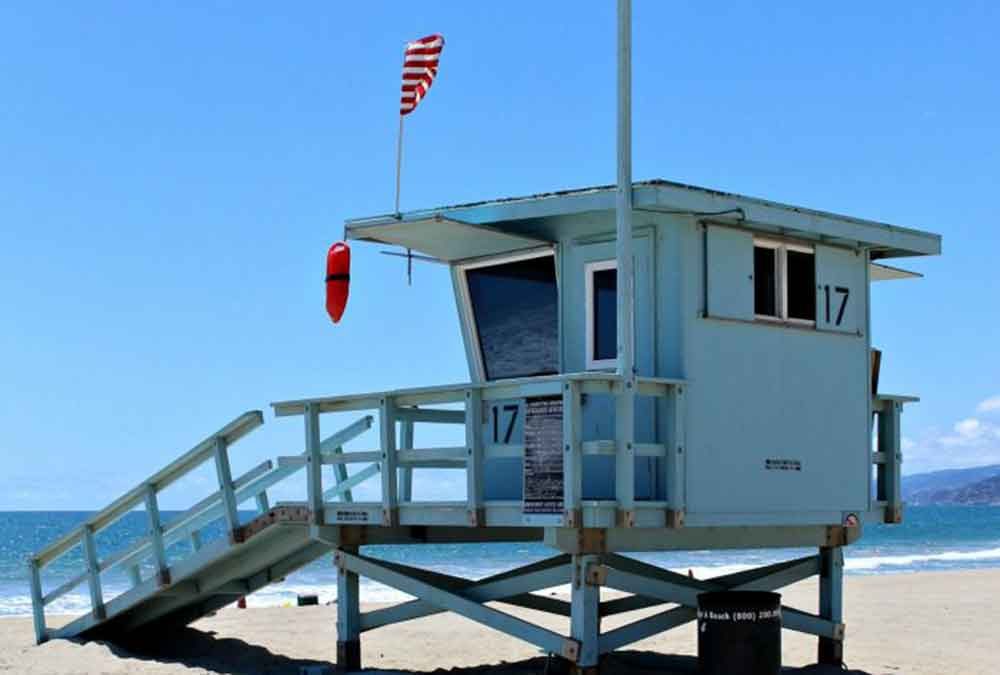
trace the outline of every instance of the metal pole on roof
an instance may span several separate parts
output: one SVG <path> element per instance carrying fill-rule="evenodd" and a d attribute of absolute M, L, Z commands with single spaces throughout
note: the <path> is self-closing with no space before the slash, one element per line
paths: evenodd
<path fill-rule="evenodd" d="M 617 307 L 617 332 L 618 374 L 630 378 L 634 376 L 634 288 L 632 220 L 631 123 L 631 0 L 618 0 L 617 5 L 617 172 L 616 219 Z"/>

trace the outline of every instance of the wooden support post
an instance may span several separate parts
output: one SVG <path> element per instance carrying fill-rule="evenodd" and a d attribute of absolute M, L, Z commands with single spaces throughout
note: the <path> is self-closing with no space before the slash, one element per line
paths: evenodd
<path fill-rule="evenodd" d="M 843 574 L 844 562 L 842 547 L 823 547 L 819 549 L 820 563 L 819 588 L 819 616 L 836 624 L 843 624 Z M 828 637 L 819 637 L 818 650 L 818 663 L 841 667 L 843 663 L 843 635 L 839 639 Z"/>
<path fill-rule="evenodd" d="M 133 588 L 137 586 L 141 583 L 141 575 L 139 566 L 137 565 L 130 565 L 128 568 L 128 574 L 131 584 Z"/>
<path fill-rule="evenodd" d="M 93 527 L 84 524 L 82 540 L 88 575 L 88 583 L 93 617 L 97 620 L 103 620 L 106 616 L 100 577 L 100 569 Z"/>
<path fill-rule="evenodd" d="M 344 672 L 361 670 L 361 655 L 360 646 L 361 624 L 359 578 L 357 574 L 348 570 L 345 565 L 340 553 L 344 552 L 357 555 L 358 547 L 344 547 L 337 548 L 334 557 L 334 563 L 337 569 L 337 666 L 339 671 Z"/>
<path fill-rule="evenodd" d="M 321 526 L 324 522 L 324 503 L 322 481 L 322 461 L 320 431 L 319 411 L 318 404 L 309 401 L 305 406 L 305 440 L 307 459 L 307 497 L 313 524 Z"/>
<path fill-rule="evenodd" d="M 28 562 L 30 582 L 33 616 L 33 622 L 36 640 L 36 644 L 40 644 L 44 642 L 48 639 L 45 617 L 44 603 L 41 582 L 40 569 L 37 561 L 33 559 Z"/>
<path fill-rule="evenodd" d="M 668 528 L 678 528 L 683 526 L 686 499 L 685 490 L 686 476 L 684 412 L 684 388 L 679 385 L 671 387 L 667 403 L 667 407 L 670 421 L 666 446 L 666 492 L 667 504 L 666 523 Z"/>
<path fill-rule="evenodd" d="M 884 519 L 886 523 L 897 524 L 902 522 L 901 465 L 901 442 L 900 419 L 902 404 L 894 400 L 886 400 L 878 417 L 878 449 L 885 457 L 880 488 L 884 491 L 884 498 L 886 502 Z"/>
<path fill-rule="evenodd" d="M 397 468 L 396 427 L 395 405 L 391 397 L 385 397 L 380 400 L 379 410 L 380 414 L 380 435 L 382 459 L 382 469 L 381 473 L 383 522 L 384 526 L 392 527 L 398 524 L 398 502 L 397 489 L 398 481 Z"/>
<path fill-rule="evenodd" d="M 467 458 L 467 464 L 466 468 L 467 480 L 468 522 L 472 527 L 485 526 L 485 512 L 483 502 L 483 492 L 484 480 L 483 469 L 484 457 L 482 437 L 482 395 L 479 389 L 470 389 L 465 392 L 466 403 L 465 416 L 465 426 Z"/>
<path fill-rule="evenodd" d="M 256 495 L 255 499 L 258 511 L 261 514 L 267 513 L 270 509 L 269 501 L 268 496 L 266 490 L 262 491 Z"/>
<path fill-rule="evenodd" d="M 229 536 L 230 543 L 237 543 L 241 540 L 239 519 L 226 441 L 221 437 L 216 437 L 214 454 L 221 501 L 223 506 L 224 516 Z"/>
<path fill-rule="evenodd" d="M 163 531 L 158 506 L 156 486 L 151 484 L 146 487 L 145 506 L 149 523 L 149 533 L 154 563 L 157 569 L 157 578 L 159 586 L 164 586 L 170 584 L 170 575 L 166 555 L 163 537 Z"/>
<path fill-rule="evenodd" d="M 579 652 L 576 659 L 576 671 L 581 672 L 597 668 L 599 659 L 600 621 L 600 577 L 591 572 L 600 566 L 600 557 L 591 555 L 574 555 L 572 561 L 571 618 L 571 636 L 579 645 Z"/>
<path fill-rule="evenodd" d="M 615 395 L 616 455 L 615 488 L 618 512 L 617 516 L 618 526 L 628 528 L 633 527 L 635 523 L 635 412 L 636 389 L 634 374 L 628 373 L 621 379 L 621 390 Z"/>
<path fill-rule="evenodd" d="M 563 398 L 564 485 L 564 523 L 565 527 L 582 528 L 583 462 L 581 436 L 581 394 L 579 382 L 570 380 L 564 383 Z"/>
<path fill-rule="evenodd" d="M 189 535 L 190 542 L 193 550 L 195 552 L 201 549 L 202 545 L 200 530 L 192 530 Z"/>
<path fill-rule="evenodd" d="M 408 502 L 412 501 L 412 489 L 413 467 L 406 466 L 399 469 L 399 498 L 401 502 Z M 400 449 L 406 450 L 414 448 L 414 422 L 409 419 L 400 420 Z"/>

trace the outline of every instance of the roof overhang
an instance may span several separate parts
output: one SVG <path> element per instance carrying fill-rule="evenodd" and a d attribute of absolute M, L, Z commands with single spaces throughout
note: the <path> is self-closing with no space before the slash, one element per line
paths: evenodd
<path fill-rule="evenodd" d="M 671 214 L 683 214 L 710 219 L 717 218 L 731 225 L 759 231 L 805 238 L 848 247 L 869 249 L 873 259 L 941 254 L 941 236 L 933 233 L 731 193 L 662 180 L 633 183 L 633 205 L 635 210 Z M 615 186 L 599 186 L 456 205 L 404 214 L 400 219 L 390 216 L 347 221 L 347 230 L 351 238 L 366 239 L 370 228 L 389 227 L 393 221 L 399 224 L 439 219 L 505 232 L 504 223 L 592 212 L 613 211 L 615 207 Z M 421 235 L 416 237 L 425 248 L 409 246 L 417 250 L 427 250 L 425 239 Z M 741 212 L 741 218 L 727 217 L 734 212 Z"/>
<path fill-rule="evenodd" d="M 430 216 L 407 219 L 388 218 L 349 223 L 346 228 L 346 238 L 351 239 L 383 243 L 410 249 L 449 263 L 475 258 L 496 256 L 546 246 L 552 246 L 552 242 L 504 231 L 495 227 L 466 222 L 435 214 Z"/>

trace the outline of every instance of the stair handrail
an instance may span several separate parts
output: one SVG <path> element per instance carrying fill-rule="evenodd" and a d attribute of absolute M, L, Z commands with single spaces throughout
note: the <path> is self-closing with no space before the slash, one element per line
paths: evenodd
<path fill-rule="evenodd" d="M 227 505 L 227 522 L 235 520 L 234 482 L 230 474 L 228 447 L 263 424 L 264 420 L 262 410 L 251 410 L 237 417 L 188 451 L 45 548 L 30 557 L 28 562 L 36 639 L 40 643 L 48 638 L 45 620 L 45 605 L 67 592 L 84 579 L 88 580 L 91 599 L 91 612 L 98 618 L 103 618 L 105 612 L 100 577 L 103 568 L 96 548 L 95 535 L 118 520 L 143 502 L 150 522 L 150 534 L 148 538 L 156 560 L 161 585 L 169 582 L 163 536 L 164 528 L 160 520 L 157 494 L 211 458 L 215 458 L 220 485 L 218 494 Z M 86 569 L 73 586 L 63 585 L 46 595 L 42 593 L 41 570 L 77 544 L 82 545 Z"/>
<path fill-rule="evenodd" d="M 262 410 L 252 410 L 242 414 L 217 431 L 204 439 L 183 455 L 130 490 L 59 539 L 31 557 L 40 566 L 44 566 L 81 541 L 82 533 L 89 528 L 94 534 L 104 529 L 144 501 L 151 485 L 156 491 L 161 491 L 212 457 L 215 451 L 217 439 L 221 439 L 229 446 L 264 423 Z"/>

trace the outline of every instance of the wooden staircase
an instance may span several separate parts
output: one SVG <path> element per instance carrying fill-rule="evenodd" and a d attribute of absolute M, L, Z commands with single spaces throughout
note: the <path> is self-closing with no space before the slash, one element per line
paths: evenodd
<path fill-rule="evenodd" d="M 274 582 L 317 559 L 331 548 L 328 544 L 311 538 L 311 511 L 300 503 L 270 505 L 267 490 L 307 466 L 303 463 L 266 461 L 233 479 L 229 455 L 231 446 L 263 424 L 263 412 L 256 410 L 242 414 L 70 532 L 31 557 L 29 564 L 35 633 L 39 644 L 51 638 L 108 637 L 139 629 L 157 629 L 168 624 L 185 624 Z M 161 521 L 158 497 L 163 490 L 209 461 L 214 463 L 220 488 L 168 522 Z M 144 508 L 148 522 L 148 535 L 122 550 L 99 552 L 95 537 L 138 507 Z M 47 626 L 46 607 L 83 584 L 88 586 L 91 609 L 58 629 Z M 77 549 L 83 553 L 84 570 L 64 583 L 46 592 L 43 586 L 43 570 L 55 561 Z M 324 500 L 352 501 L 351 488 L 381 471 L 379 463 L 374 462 L 349 477 L 346 471 L 334 471 L 336 485 L 323 493 Z M 322 459 L 341 453 L 343 445 L 372 427 L 373 418 L 366 415 L 321 442 Z M 101 576 L 116 569 L 128 572 L 129 588 L 110 598 L 102 587 Z M 226 536 L 203 542 L 203 532 L 221 522 Z M 257 515 L 247 522 L 241 522 L 239 505 L 252 501 Z M 143 576 L 144 562 L 151 559 L 153 572 Z M 183 552 L 168 558 L 167 550 Z"/>

